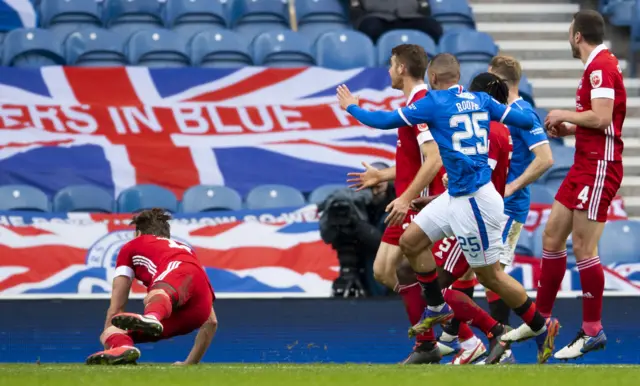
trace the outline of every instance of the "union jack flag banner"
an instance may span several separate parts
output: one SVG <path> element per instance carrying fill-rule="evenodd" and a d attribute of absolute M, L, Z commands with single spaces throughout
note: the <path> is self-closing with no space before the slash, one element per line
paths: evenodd
<path fill-rule="evenodd" d="M 167 187 L 180 197 L 186 188 L 199 184 L 227 185 L 244 194 L 257 185 L 265 183 L 288 184 L 306 193 L 326 183 L 343 183 L 346 173 L 360 166 L 360 162 L 393 161 L 397 137 L 395 131 L 381 131 L 363 127 L 338 107 L 335 96 L 335 88 L 344 82 L 361 99 L 364 107 L 372 109 L 393 109 L 402 105 L 404 98 L 401 92 L 390 88 L 388 73 L 383 69 L 361 69 L 338 71 L 320 68 L 277 69 L 254 67 L 235 69 L 217 69 L 79 68 L 54 66 L 37 69 L 4 68 L 0 75 L 0 185 L 17 183 L 33 185 L 51 195 L 65 186 L 90 183 L 117 194 L 135 184 L 151 183 Z"/>

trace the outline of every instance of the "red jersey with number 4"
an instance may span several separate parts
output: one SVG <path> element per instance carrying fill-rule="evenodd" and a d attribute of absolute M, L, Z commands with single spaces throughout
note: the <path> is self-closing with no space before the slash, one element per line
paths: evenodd
<path fill-rule="evenodd" d="M 491 179 L 497 191 L 504 197 L 505 190 L 508 172 L 513 149 L 512 139 L 508 128 L 503 124 L 491 120 L 489 134 L 489 154 L 488 152 L 489 163 L 492 169 L 492 174 Z"/>
<path fill-rule="evenodd" d="M 150 286 L 158 275 L 162 273 L 167 269 L 170 262 L 177 261 L 192 263 L 201 267 L 201 265 L 191 248 L 174 240 L 151 235 L 141 235 L 128 242 L 121 248 L 116 261 L 116 269 L 115 276 L 127 276 L 141 281 L 146 287 Z"/>
<path fill-rule="evenodd" d="M 406 191 L 421 167 L 423 163 L 423 155 L 420 146 L 426 142 L 434 140 L 426 124 L 414 125 L 416 126 L 409 125 L 398 128 L 398 138 L 396 152 L 396 172 L 395 185 L 396 195 L 399 196 Z M 421 193 L 425 196 L 439 194 L 445 190 L 442 184 L 442 177 L 444 170 L 443 168 L 434 179 L 427 189 Z M 407 101 L 408 106 L 425 96 L 429 92 L 426 83 L 415 87 L 412 91 Z"/>
<path fill-rule="evenodd" d="M 617 58 L 609 51 L 605 45 L 599 45 L 590 55 L 585 65 L 585 69 L 579 84 L 576 97 L 576 112 L 592 110 L 592 100 L 599 98 L 611 99 L 614 101 L 612 123 L 605 131 L 577 126 L 575 134 L 576 162 L 579 158 L 606 161 L 622 161 L 623 143 L 621 136 L 622 127 L 626 114 L 626 105 L 627 97 L 622 74 Z"/>

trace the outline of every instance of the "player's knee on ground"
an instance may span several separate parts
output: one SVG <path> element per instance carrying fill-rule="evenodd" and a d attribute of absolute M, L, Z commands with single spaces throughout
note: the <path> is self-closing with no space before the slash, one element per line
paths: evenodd
<path fill-rule="evenodd" d="M 416 283 L 417 281 L 416 275 L 408 261 L 404 258 L 400 265 L 396 271 L 397 277 L 398 277 L 398 281 L 400 285 L 410 285 Z"/>
<path fill-rule="evenodd" d="M 109 326 L 104 330 L 100 336 L 100 341 L 103 346 L 104 346 L 107 339 L 112 335 L 120 333 L 121 334 L 126 334 L 126 331 L 125 331 L 114 326 Z"/>

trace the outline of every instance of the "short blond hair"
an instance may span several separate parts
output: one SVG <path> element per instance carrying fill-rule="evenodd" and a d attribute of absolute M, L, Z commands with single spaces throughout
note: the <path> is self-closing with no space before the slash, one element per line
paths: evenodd
<path fill-rule="evenodd" d="M 500 77 L 504 80 L 511 86 L 517 86 L 519 83 L 522 75 L 522 71 L 521 66 L 518 60 L 513 57 L 504 55 L 498 55 L 493 58 L 490 63 L 491 71 L 492 72 Z"/>

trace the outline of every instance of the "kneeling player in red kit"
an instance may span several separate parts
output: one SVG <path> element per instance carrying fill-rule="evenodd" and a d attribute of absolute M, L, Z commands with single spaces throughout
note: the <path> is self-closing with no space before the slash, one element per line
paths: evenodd
<path fill-rule="evenodd" d="M 212 340 L 217 328 L 217 319 L 213 308 L 214 294 L 204 269 L 199 262 L 194 252 L 187 246 L 170 239 L 169 215 L 165 214 L 164 210 L 158 208 L 144 211 L 134 217 L 131 225 L 136 225 L 135 238 L 124 245 L 118 254 L 110 306 L 107 312 L 105 328 L 99 339 L 106 349 L 88 357 L 86 363 L 92 365 L 101 364 L 114 365 L 135 363 L 140 356 L 140 352 L 133 343 L 153 342 L 189 333 L 199 328 L 193 348 L 185 361 L 175 364 L 196 364 L 200 362 Z M 148 293 L 144 300 L 144 314 L 123 313 L 134 278 L 147 287 Z"/>

